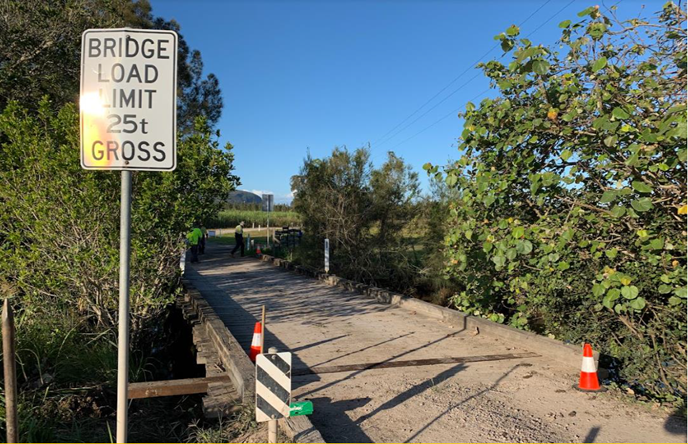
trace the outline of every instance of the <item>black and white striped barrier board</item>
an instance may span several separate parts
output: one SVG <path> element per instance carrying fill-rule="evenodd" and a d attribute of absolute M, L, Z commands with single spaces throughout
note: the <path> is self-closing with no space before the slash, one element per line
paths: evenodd
<path fill-rule="evenodd" d="M 282 352 L 284 353 L 262 354 L 257 355 L 256 362 L 256 421 L 261 422 L 278 419 L 284 417 L 289 417 L 290 413 L 291 389 L 291 370 L 292 356 L 290 352 Z"/>

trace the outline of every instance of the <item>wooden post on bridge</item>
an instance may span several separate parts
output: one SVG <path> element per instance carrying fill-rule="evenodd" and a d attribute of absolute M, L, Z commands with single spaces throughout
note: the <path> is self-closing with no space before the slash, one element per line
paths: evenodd
<path fill-rule="evenodd" d="M 4 367 L 5 389 L 6 429 L 7 434 L 6 438 L 8 443 L 19 443 L 17 408 L 16 362 L 15 359 L 15 333 L 14 318 L 12 309 L 9 303 L 9 299 L 5 299 L 3 304 L 2 323 L 3 347 L 3 361 Z"/>
<path fill-rule="evenodd" d="M 264 354 L 264 346 L 266 330 L 265 324 L 266 320 L 266 310 L 265 305 L 262 305 L 261 324 L 261 328 L 262 328 L 260 352 Z"/>

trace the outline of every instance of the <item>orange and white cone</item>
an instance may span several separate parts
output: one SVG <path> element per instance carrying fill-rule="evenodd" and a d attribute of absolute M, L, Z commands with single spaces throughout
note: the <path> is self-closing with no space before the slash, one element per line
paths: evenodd
<path fill-rule="evenodd" d="M 261 344 L 262 330 L 262 326 L 260 322 L 256 322 L 254 329 L 254 332 L 250 349 L 249 353 L 249 357 L 254 363 L 257 355 L 261 353 Z"/>
<path fill-rule="evenodd" d="M 578 389 L 584 391 L 599 391 L 603 390 L 600 385 L 598 380 L 597 371 L 593 355 L 593 351 L 590 344 L 584 343 L 583 358 L 579 382 Z"/>

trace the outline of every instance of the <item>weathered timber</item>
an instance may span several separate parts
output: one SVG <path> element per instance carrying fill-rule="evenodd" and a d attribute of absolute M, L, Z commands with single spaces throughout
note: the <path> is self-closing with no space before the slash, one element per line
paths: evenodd
<path fill-rule="evenodd" d="M 225 375 L 222 376 L 215 376 L 200 378 L 194 378 L 136 383 L 129 384 L 129 399 L 136 399 L 171 396 L 207 393 L 209 384 L 216 383 L 230 383 L 230 378 Z"/>
<path fill-rule="evenodd" d="M 301 376 L 315 374 L 331 373 L 355 371 L 390 368 L 436 365 L 480 362 L 541 357 L 540 355 L 530 352 L 521 353 L 490 355 L 459 357 L 453 357 L 422 359 L 378 362 L 321 367 L 301 368 L 295 368 L 292 372 L 292 376 Z"/>

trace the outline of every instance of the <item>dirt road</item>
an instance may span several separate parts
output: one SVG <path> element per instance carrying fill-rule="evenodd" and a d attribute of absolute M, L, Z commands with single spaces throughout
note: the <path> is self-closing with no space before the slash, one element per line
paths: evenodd
<path fill-rule="evenodd" d="M 293 377 L 294 400 L 312 400 L 315 408 L 311 420 L 329 442 L 686 442 L 685 420 L 663 416 L 642 406 L 624 403 L 609 393 L 596 394 L 582 393 L 573 389 L 579 369 L 561 367 L 546 356 L 531 358 L 377 369 L 298 376 Z M 199 263 L 187 268 L 187 276 L 213 307 L 240 342 L 247 347 L 262 304 L 268 307 L 266 346 L 293 352 L 294 369 L 377 362 L 392 362 L 434 358 L 483 356 L 539 352 L 469 331 L 459 331 L 451 326 L 400 308 L 379 304 L 369 299 L 280 269 L 253 259 L 230 259 L 227 247 L 211 244 Z"/>

